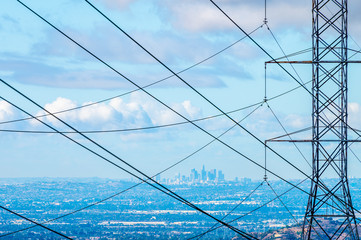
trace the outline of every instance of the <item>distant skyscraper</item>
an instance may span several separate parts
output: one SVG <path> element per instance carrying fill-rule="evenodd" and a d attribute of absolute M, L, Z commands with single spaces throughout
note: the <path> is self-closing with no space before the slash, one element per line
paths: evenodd
<path fill-rule="evenodd" d="M 199 180 L 199 174 L 196 169 L 192 169 L 191 172 L 190 177 L 190 181 L 194 182 L 198 182 Z"/>
<path fill-rule="evenodd" d="M 201 174 L 201 177 L 203 182 L 207 180 L 207 175 L 204 165 L 203 166 Z"/>
<path fill-rule="evenodd" d="M 211 181 L 215 181 L 216 179 L 216 169 L 213 169 L 209 171 L 208 174 L 208 180 Z"/>
<path fill-rule="evenodd" d="M 224 175 L 220 169 L 218 172 L 218 182 L 223 182 L 225 180 Z"/>

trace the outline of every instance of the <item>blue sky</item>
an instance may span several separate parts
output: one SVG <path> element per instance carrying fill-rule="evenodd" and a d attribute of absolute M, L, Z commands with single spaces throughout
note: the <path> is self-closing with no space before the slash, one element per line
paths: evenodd
<path fill-rule="evenodd" d="M 137 88 L 113 72 L 47 25 L 16 1 L 3 0 L 0 9 L 0 76 L 50 111 L 55 112 L 84 105 L 128 92 Z M 245 36 L 233 25 L 207 0 L 185 0 L 181 1 L 161 0 L 101 0 L 92 2 L 116 23 L 173 70 L 178 72 L 208 57 Z M 120 72 L 141 86 L 146 85 L 172 75 L 108 22 L 84 1 L 57 0 L 53 1 L 24 1 L 26 4 Z M 94 177 L 129 178 L 126 174 L 80 148 L 57 134 L 1 133 L 0 137 L 3 166 L 1 170 L 1 177 Z M 262 101 L 264 97 L 264 62 L 270 59 L 249 40 L 245 39 L 213 58 L 181 74 L 183 78 L 224 111 L 232 111 Z M 211 141 L 210 137 L 188 124 L 178 126 L 141 131 L 95 134 L 87 135 L 146 173 L 152 175 L 185 157 Z M 122 129 L 162 125 L 184 121 L 143 93 L 139 91 L 97 104 L 57 115 L 81 131 Z M 269 26 L 285 52 L 289 54 L 311 47 L 311 1 L 291 1 L 269 0 L 267 11 Z M 214 143 L 162 176 L 171 177 L 177 173 L 188 174 L 192 168 L 201 169 L 202 165 L 223 170 L 227 178 L 242 177 L 263 178 L 263 170 L 218 143 Z M 176 78 L 172 77 L 149 88 L 149 92 L 189 119 L 197 119 L 220 113 Z M 311 98 L 305 90 L 298 89 L 268 103 L 289 133 L 311 125 Z M 248 33 L 262 25 L 264 17 L 264 1 L 245 0 L 241 1 L 216 1 Z M 263 141 L 284 134 L 282 129 L 268 107 L 263 105 L 241 123 Z M 264 147 L 237 126 L 221 138 L 225 142 L 260 164 L 264 163 Z M 361 101 L 357 89 L 361 88 L 357 77 L 359 69 L 355 64 L 349 67 L 349 121 L 351 126 L 361 129 Z M 267 71 L 267 97 L 272 97 L 299 86 L 276 65 L 269 65 Z M 361 42 L 360 16 L 353 10 L 360 7 L 360 3 L 354 1 L 349 3 L 349 32 L 350 36 L 349 47 L 358 50 Z M 307 173 L 312 171 L 291 143 L 272 144 L 273 148 Z M 272 56 L 279 57 L 283 55 L 267 28 L 263 26 L 252 35 Z M 269 153 L 268 164 L 271 169 L 286 178 L 302 178 L 301 174 L 292 169 L 275 156 Z M 0 91 L 2 96 L 33 114 L 42 115 L 43 111 L 30 104 L 2 84 Z M 200 126 L 218 136 L 232 126 L 232 122 L 224 117 L 220 117 L 200 122 Z M 50 130 L 34 120 L 0 125 L 0 129 L 25 130 Z M 0 122 L 24 118 L 24 114 L 0 100 Z M 311 80 L 311 67 L 296 65 L 296 70 L 304 82 Z M 361 165 L 350 153 L 350 175 L 359 177 Z M 70 130 L 51 117 L 42 117 L 44 121 L 61 130 Z M 255 107 L 231 114 L 238 122 L 252 111 Z M 311 156 L 310 145 L 303 143 L 300 147 L 309 162 Z M 310 60 L 311 52 L 291 58 L 297 60 Z M 360 144 L 354 144 L 351 149 L 356 153 L 360 153 Z M 309 138 L 310 132 L 295 136 L 300 139 Z M 74 134 L 68 135 L 90 146 L 87 142 Z M 294 73 L 290 66 L 284 65 L 290 72 Z"/>

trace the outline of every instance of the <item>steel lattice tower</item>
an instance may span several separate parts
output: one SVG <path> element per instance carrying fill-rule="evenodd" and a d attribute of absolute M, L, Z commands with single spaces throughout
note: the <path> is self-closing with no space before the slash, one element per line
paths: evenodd
<path fill-rule="evenodd" d="M 347 170 L 347 149 L 349 143 L 347 133 L 348 128 L 347 119 L 347 72 L 348 67 L 347 44 L 348 39 L 347 32 L 347 0 L 313 0 L 312 6 L 313 22 L 313 30 L 312 34 L 313 42 L 313 58 L 312 62 L 313 80 L 312 90 L 313 96 L 313 110 L 312 114 L 313 122 L 312 142 L 313 160 L 313 169 L 311 186 L 307 209 L 305 215 L 302 234 L 302 239 L 359 239 L 355 216 L 349 188 Z M 336 178 L 333 182 L 323 180 L 327 178 Z"/>

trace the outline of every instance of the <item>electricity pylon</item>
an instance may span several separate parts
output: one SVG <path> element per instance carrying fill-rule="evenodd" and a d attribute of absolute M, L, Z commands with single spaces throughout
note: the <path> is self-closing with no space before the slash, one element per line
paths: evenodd
<path fill-rule="evenodd" d="M 312 114 L 313 124 L 312 137 L 313 165 L 312 180 L 310 194 L 304 220 L 302 235 L 302 239 L 359 239 L 357 225 L 348 182 L 348 172 L 347 151 L 349 143 L 348 134 L 347 92 L 348 56 L 347 16 L 348 12 L 347 5 L 347 0 L 313 0 L 312 6 L 313 22 L 312 20 L 313 56 L 312 62 L 313 80 L 312 90 L 313 98 L 313 110 Z M 334 178 L 334 181 L 323 181 L 327 178 Z"/>

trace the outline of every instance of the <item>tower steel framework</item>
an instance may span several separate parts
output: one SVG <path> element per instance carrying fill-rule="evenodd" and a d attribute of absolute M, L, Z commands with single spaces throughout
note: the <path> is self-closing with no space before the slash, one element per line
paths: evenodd
<path fill-rule="evenodd" d="M 347 5 L 347 0 L 312 0 L 312 19 L 313 57 L 312 63 L 313 79 L 312 91 L 313 95 L 313 108 L 312 115 L 313 123 L 312 137 L 313 165 L 312 180 L 310 194 L 303 224 L 302 239 L 359 239 L 354 209 L 352 203 L 348 180 L 347 160 L 348 136 L 347 92 L 348 56 L 347 16 L 348 12 Z M 334 181 L 323 181 L 327 178 L 334 178 Z"/>

